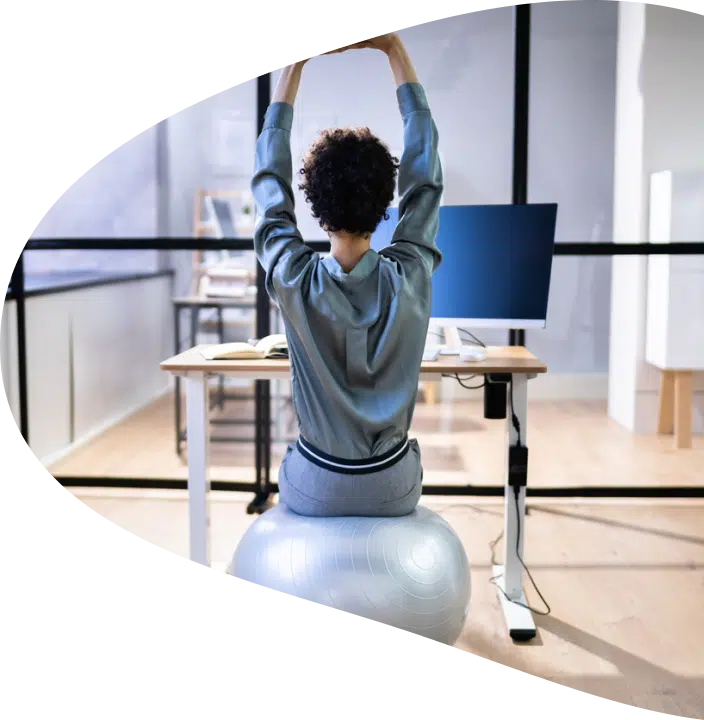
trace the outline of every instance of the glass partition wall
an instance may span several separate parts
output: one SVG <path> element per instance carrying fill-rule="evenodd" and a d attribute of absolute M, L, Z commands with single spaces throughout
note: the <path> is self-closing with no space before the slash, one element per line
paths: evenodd
<path fill-rule="evenodd" d="M 280 319 L 267 302 L 252 250 L 252 202 L 248 192 L 256 136 L 268 98 L 269 81 L 258 80 L 231 89 L 180 112 L 112 153 L 70 188 L 39 225 L 20 262 L 3 309 L 1 355 L 5 390 L 19 425 L 24 421 L 30 447 L 57 479 L 67 485 L 186 487 L 185 407 L 180 386 L 158 368 L 161 361 L 196 344 L 256 338 L 266 315 L 271 333 L 280 328 Z M 701 493 L 691 459 L 667 452 L 668 437 L 635 436 L 609 419 L 607 412 L 612 254 L 658 251 L 612 244 L 615 65 L 617 6 L 609 3 L 548 3 L 521 10 L 503 8 L 435 22 L 402 31 L 424 82 L 440 132 L 446 204 L 500 204 L 515 201 L 517 157 L 525 156 L 526 201 L 559 203 L 557 239 L 547 330 L 526 332 L 525 345 L 548 365 L 549 373 L 530 384 L 531 493 L 535 495 L 636 495 Z M 428 493 L 502 495 L 505 422 L 484 419 L 482 389 L 469 390 L 447 377 L 435 387 L 422 386 L 411 431 L 421 445 Z M 403 139 L 391 76 L 371 54 L 333 56 L 308 65 L 296 109 L 292 139 L 295 164 L 320 129 L 333 125 L 367 125 L 399 153 Z M 257 477 L 254 442 L 260 418 L 254 384 L 216 377 L 210 382 L 213 488 L 252 491 Z M 271 480 L 275 482 L 279 461 L 297 429 L 287 382 L 268 385 Z M 325 253 L 327 241 L 296 187 L 297 214 L 304 237 Z M 486 344 L 507 344 L 506 331 L 469 329 Z M 529 72 L 519 64 L 516 42 L 529 33 Z M 517 98 L 527 100 L 527 117 L 516 113 Z"/>

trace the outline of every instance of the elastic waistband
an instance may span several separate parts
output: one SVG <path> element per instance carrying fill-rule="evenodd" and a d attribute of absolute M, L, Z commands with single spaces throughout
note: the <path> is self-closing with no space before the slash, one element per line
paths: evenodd
<path fill-rule="evenodd" d="M 299 437 L 296 446 L 302 456 L 317 466 L 332 472 L 347 474 L 368 474 L 388 469 L 400 461 L 408 452 L 410 445 L 408 437 L 405 438 L 393 448 L 384 454 L 372 458 L 356 460 L 337 458 L 321 451 L 306 441 L 303 437 Z"/>

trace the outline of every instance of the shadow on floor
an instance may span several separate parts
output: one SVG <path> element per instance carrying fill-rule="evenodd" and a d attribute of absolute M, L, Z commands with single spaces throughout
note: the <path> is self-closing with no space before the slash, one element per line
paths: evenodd
<path fill-rule="evenodd" d="M 651 528 L 602 517 L 595 517 L 557 508 L 542 506 L 531 504 L 530 510 L 533 512 L 568 518 L 595 524 L 603 525 L 615 528 L 628 530 L 634 532 L 648 534 L 665 539 L 691 543 L 704 546 L 704 537 L 685 535 L 655 528 Z"/>
<path fill-rule="evenodd" d="M 470 628 L 463 634 L 458 647 L 493 661 L 568 687 L 610 700 L 649 710 L 691 718 L 704 718 L 704 677 L 685 677 L 677 675 L 587 632 L 573 626 L 553 616 L 536 618 L 539 634 L 551 634 L 570 644 L 611 664 L 618 670 L 618 674 L 601 676 L 537 672 L 535 668 L 535 654 L 530 649 L 536 646 L 536 641 L 522 645 L 509 644 L 505 636 L 487 636 L 483 629 Z"/>

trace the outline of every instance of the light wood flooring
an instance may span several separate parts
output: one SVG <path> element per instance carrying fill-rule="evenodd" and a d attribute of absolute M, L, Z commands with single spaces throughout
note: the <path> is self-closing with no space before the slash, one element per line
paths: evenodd
<path fill-rule="evenodd" d="M 473 589 L 471 611 L 458 648 L 595 695 L 665 713 L 704 719 L 704 502 L 607 501 L 530 501 L 526 524 L 526 560 L 552 609 L 550 617 L 538 617 L 539 636 L 532 644 L 520 646 L 509 642 L 491 579 L 491 543 L 502 532 L 503 508 L 497 500 L 425 498 L 423 503 L 442 513 L 462 538 L 472 565 Z M 701 485 L 704 481 L 704 437 L 695 437 L 693 450 L 675 451 L 671 438 L 635 437 L 608 419 L 604 402 L 531 402 L 529 408 L 530 486 Z M 412 431 L 422 448 L 426 482 L 450 484 L 502 484 L 505 423 L 483 420 L 481 402 L 471 402 L 418 406 Z M 165 396 L 50 467 L 56 475 L 186 478 L 186 467 L 175 453 L 172 397 Z M 185 557 L 188 553 L 186 493 L 168 490 L 72 489 L 73 493 L 99 514 L 152 543 Z M 224 571 L 241 536 L 253 519 L 244 512 L 249 496 L 233 493 L 214 493 L 212 508 L 213 571 Z M 253 480 L 253 445 L 212 443 L 212 479 Z M 227 407 L 230 417 L 252 416 L 251 402 L 238 402 Z M 253 427 L 220 427 L 212 432 L 252 436 Z M 273 452 L 274 477 L 285 443 L 279 442 Z M 539 607 L 537 593 L 527 587 L 529 602 Z M 281 410 L 284 426 L 291 418 L 287 410 Z"/>
<path fill-rule="evenodd" d="M 441 513 L 461 536 L 472 566 L 472 598 L 469 619 L 456 647 L 526 672 L 605 698 L 657 711 L 693 718 L 704 718 L 704 503 L 696 501 L 584 502 L 549 501 L 531 502 L 526 522 L 526 560 L 537 583 L 553 610 L 549 617 L 538 617 L 539 636 L 529 645 L 515 645 L 507 638 L 500 606 L 490 581 L 491 556 L 490 545 L 502 531 L 503 509 L 495 500 L 449 501 L 426 497 L 423 503 Z M 184 491 L 77 489 L 71 491 L 96 512 L 140 537 L 187 558 L 187 499 Z M 214 493 L 212 508 L 213 570 L 223 572 L 241 536 L 253 519 L 244 512 L 248 497 L 233 493 Z M 530 604 L 541 607 L 535 591 L 526 587 Z"/>

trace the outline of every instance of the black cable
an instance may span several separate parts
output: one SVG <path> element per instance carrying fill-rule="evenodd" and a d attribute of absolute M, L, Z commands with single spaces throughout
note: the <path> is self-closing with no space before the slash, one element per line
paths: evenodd
<path fill-rule="evenodd" d="M 495 585 L 508 601 L 526 609 L 535 614 L 541 616 L 546 616 L 551 614 L 551 609 L 537 585 L 529 569 L 523 559 L 520 552 L 521 528 L 521 518 L 519 508 L 520 486 L 514 485 L 512 487 L 514 494 L 517 525 L 516 554 L 532 585 L 546 609 L 545 611 L 538 610 L 528 605 L 516 600 L 510 599 L 501 586 L 496 581 L 502 576 L 497 576 L 490 578 L 490 582 Z M 514 409 L 513 392 L 513 376 L 509 382 L 509 398 L 512 423 L 517 435 L 517 446 L 521 447 L 520 424 Z M 492 566 L 496 566 L 495 548 L 500 541 L 504 534 L 502 530 L 500 535 L 490 544 L 491 554 L 491 562 Z"/>
<path fill-rule="evenodd" d="M 459 333 L 464 333 L 470 337 L 471 341 L 480 346 L 486 348 L 486 344 L 482 341 L 475 335 L 471 332 L 467 330 L 462 328 L 458 328 Z"/>
<path fill-rule="evenodd" d="M 539 610 L 519 601 L 509 598 L 505 591 L 496 581 L 502 577 L 502 575 L 491 577 L 490 581 L 500 591 L 507 601 L 522 607 L 539 616 L 548 616 L 553 611 L 538 587 L 529 569 L 523 559 L 520 552 L 521 526 L 521 521 L 519 509 L 519 499 L 520 489 L 517 485 L 513 487 L 515 502 L 517 525 L 516 554 L 532 585 L 547 610 Z M 498 537 L 490 544 L 491 553 L 491 563 L 492 567 L 497 565 L 495 554 L 495 548 L 504 535 L 503 530 Z"/>
<path fill-rule="evenodd" d="M 538 587 L 520 553 L 521 541 L 521 515 L 518 509 L 518 501 L 520 494 L 520 489 L 517 485 L 513 485 L 513 492 L 516 503 L 516 520 L 517 524 L 516 539 L 516 556 L 543 604 L 548 610 L 537 610 L 517 600 L 513 600 L 509 597 L 501 586 L 495 582 L 502 576 L 498 575 L 489 579 L 489 582 L 496 586 L 507 600 L 537 615 L 547 616 L 553 612 L 550 606 Z M 508 383 L 509 387 L 509 401 L 511 413 L 511 420 L 517 436 L 516 444 L 521 448 L 521 426 L 513 406 L 513 375 Z M 486 385 L 486 378 L 481 385 L 473 386 L 465 385 L 459 375 L 443 375 L 442 377 L 454 378 L 463 387 L 469 390 L 478 390 Z M 492 566 L 496 565 L 496 547 L 504 535 L 503 531 L 489 546 L 491 550 L 491 562 Z M 477 377 L 472 375 L 468 380 Z"/>
<path fill-rule="evenodd" d="M 477 390 L 483 388 L 486 383 L 485 379 L 480 385 L 472 386 L 463 384 L 465 380 L 466 381 L 471 380 L 477 376 L 473 375 L 466 378 L 460 378 L 458 374 L 443 374 L 442 377 L 453 379 L 457 381 L 463 388 L 473 390 Z"/>
<path fill-rule="evenodd" d="M 509 382 L 509 397 L 511 417 L 513 426 L 517 435 L 517 445 L 521 448 L 521 437 L 520 424 L 517 416 L 514 409 L 513 392 L 513 375 Z"/>

